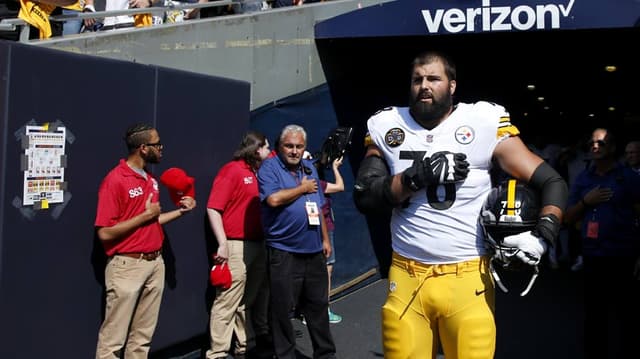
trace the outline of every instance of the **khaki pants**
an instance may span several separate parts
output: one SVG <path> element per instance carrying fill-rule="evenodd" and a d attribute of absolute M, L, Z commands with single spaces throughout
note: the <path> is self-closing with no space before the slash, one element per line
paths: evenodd
<path fill-rule="evenodd" d="M 268 291 L 263 290 L 266 284 L 266 249 L 263 241 L 228 240 L 229 257 L 228 263 L 232 279 L 231 287 L 226 290 L 216 289 L 216 295 L 210 312 L 210 339 L 211 349 L 206 352 L 206 359 L 219 358 L 226 358 L 229 353 L 232 337 L 235 332 L 237 341 L 234 349 L 235 353 L 245 353 L 247 342 L 247 312 L 250 308 L 256 334 L 264 334 L 267 329 L 267 311 Z"/>
<path fill-rule="evenodd" d="M 155 330 L 164 286 L 165 268 L 164 262 L 161 256 L 151 261 L 116 255 L 110 258 L 105 269 L 106 302 L 105 317 L 100 329 L 96 355 L 96 359 L 121 358 L 123 349 L 125 358 L 130 359 L 147 358 L 153 334 Z"/>

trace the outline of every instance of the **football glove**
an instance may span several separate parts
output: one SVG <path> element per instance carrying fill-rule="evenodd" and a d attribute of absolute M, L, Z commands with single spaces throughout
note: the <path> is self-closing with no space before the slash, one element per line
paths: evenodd
<path fill-rule="evenodd" d="M 466 160 L 466 155 L 463 153 L 454 153 L 446 151 L 435 152 L 434 154 L 421 160 L 414 160 L 413 164 L 403 172 L 402 179 L 402 183 L 413 191 L 417 191 L 430 185 L 447 184 L 460 182 L 465 180 L 469 171 L 469 164 Z"/>
<path fill-rule="evenodd" d="M 503 239 L 502 245 L 508 247 L 517 249 L 514 256 L 524 263 L 533 266 L 538 265 L 547 248 L 547 245 L 544 239 L 534 235 L 531 231 L 523 232 L 515 235 L 507 236 Z"/>

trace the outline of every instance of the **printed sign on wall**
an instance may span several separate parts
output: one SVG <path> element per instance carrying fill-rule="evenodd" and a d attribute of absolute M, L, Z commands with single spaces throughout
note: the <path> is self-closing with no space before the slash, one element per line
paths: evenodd
<path fill-rule="evenodd" d="M 63 203 L 64 166 L 63 159 L 65 155 L 66 130 L 65 127 L 58 127 L 52 130 L 46 125 L 42 126 L 26 126 L 26 142 L 25 150 L 26 168 L 24 174 L 23 205 L 32 205 L 36 202 L 41 202 L 45 209 L 49 203 Z"/>

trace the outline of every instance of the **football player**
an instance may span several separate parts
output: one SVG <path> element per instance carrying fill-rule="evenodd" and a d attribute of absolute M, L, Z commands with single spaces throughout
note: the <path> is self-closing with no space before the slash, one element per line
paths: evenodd
<path fill-rule="evenodd" d="M 524 145 L 505 108 L 489 102 L 463 103 L 453 104 L 453 96 L 456 90 L 456 67 L 444 54 L 428 52 L 416 57 L 412 65 L 409 107 L 389 107 L 377 112 L 368 121 L 367 150 L 358 172 L 354 194 L 355 204 L 362 213 L 379 212 L 381 208 L 392 207 L 391 224 L 392 253 L 388 295 L 382 310 L 384 358 L 435 358 L 440 344 L 446 358 L 493 358 L 495 349 L 494 286 L 489 270 L 489 257 L 483 243 L 483 232 L 478 218 L 483 204 L 491 188 L 489 169 L 494 159 L 506 173 L 540 192 L 541 210 L 534 230 L 505 237 L 502 245 L 517 248 L 517 258 L 527 265 L 537 266 L 548 245 L 552 245 L 558 232 L 567 195 L 567 186 L 559 174 Z"/>

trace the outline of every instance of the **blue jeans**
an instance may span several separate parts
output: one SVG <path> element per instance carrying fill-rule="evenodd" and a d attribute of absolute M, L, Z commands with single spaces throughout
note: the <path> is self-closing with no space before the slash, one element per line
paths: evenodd
<path fill-rule="evenodd" d="M 63 36 L 75 34 L 79 34 L 83 21 L 82 19 L 75 19 L 73 20 L 68 20 L 64 22 L 63 27 Z M 62 11 L 63 15 L 67 15 L 80 14 L 80 11 L 65 9 L 63 7 Z"/>
<path fill-rule="evenodd" d="M 235 13 L 239 14 L 242 13 L 248 13 L 252 12 L 261 11 L 262 7 L 262 1 L 254 0 L 234 0 L 234 2 L 237 2 L 241 4 L 236 4 L 234 5 L 234 9 Z"/>

